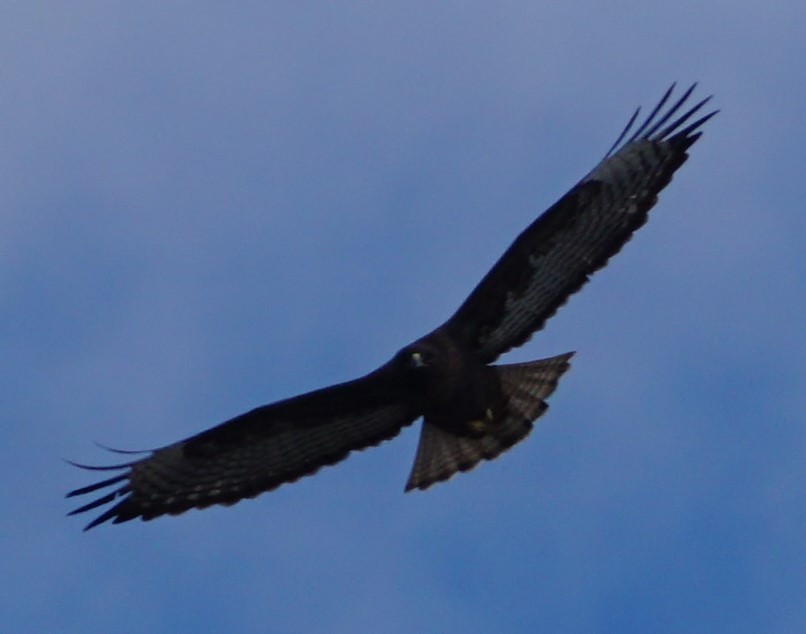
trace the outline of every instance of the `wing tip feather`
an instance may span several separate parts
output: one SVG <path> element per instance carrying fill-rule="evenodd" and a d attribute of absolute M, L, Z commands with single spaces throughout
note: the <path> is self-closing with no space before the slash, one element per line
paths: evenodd
<path fill-rule="evenodd" d="M 646 118 L 636 129 L 632 130 L 637 120 L 640 106 L 635 112 L 604 157 L 608 158 L 634 141 L 642 139 L 664 141 L 664 140 L 689 141 L 685 145 L 684 149 L 690 146 L 699 136 L 695 138 L 693 133 L 719 112 L 718 109 L 710 112 L 681 130 L 679 128 L 690 120 L 692 116 L 698 112 L 713 99 L 713 95 L 708 96 L 698 102 L 670 123 L 666 124 L 687 102 L 698 86 L 698 82 L 693 82 L 674 103 L 664 110 L 669 100 L 672 96 L 678 84 L 673 82 Z"/>
<path fill-rule="evenodd" d="M 138 460 L 112 465 L 89 465 L 65 459 L 66 463 L 74 467 L 87 471 L 97 472 L 112 471 L 124 471 L 113 476 L 91 484 L 71 490 L 64 497 L 73 498 L 97 492 L 121 484 L 118 488 L 104 493 L 98 497 L 68 512 L 68 516 L 78 515 L 95 509 L 106 504 L 119 500 L 114 506 L 106 510 L 87 524 L 82 530 L 86 531 L 112 519 L 117 523 L 136 517 L 140 514 L 133 511 L 131 500 L 131 487 L 129 481 L 132 468 L 142 460 Z M 95 443 L 95 444 L 112 453 L 129 455 L 147 453 L 142 451 L 130 451 L 114 449 Z"/>

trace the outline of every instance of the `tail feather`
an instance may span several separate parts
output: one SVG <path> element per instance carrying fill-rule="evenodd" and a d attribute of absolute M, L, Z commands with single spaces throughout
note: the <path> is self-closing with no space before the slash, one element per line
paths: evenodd
<path fill-rule="evenodd" d="M 406 485 L 406 492 L 415 488 L 425 489 L 437 482 L 446 480 L 458 472 L 473 469 L 482 459 L 491 460 L 527 436 L 530 432 L 536 419 L 545 412 L 548 406 L 545 400 L 556 388 L 559 378 L 569 367 L 569 360 L 574 353 L 567 353 L 556 357 L 530 362 L 495 366 L 504 392 L 507 398 L 507 408 L 504 417 L 491 423 L 489 432 L 480 437 L 457 436 L 425 420 L 423 424 L 420 440 L 411 474 Z"/>

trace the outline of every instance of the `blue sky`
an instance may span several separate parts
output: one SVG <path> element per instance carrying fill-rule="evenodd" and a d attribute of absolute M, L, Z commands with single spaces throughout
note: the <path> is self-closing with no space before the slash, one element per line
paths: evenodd
<path fill-rule="evenodd" d="M 249 3 L 10 3 L 0 27 L 0 280 L 2 561 L 6 583 L 0 602 L 6 631 L 111 632 L 806 632 L 806 397 L 804 208 L 806 80 L 803 3 L 494 2 L 377 3 Z M 82 532 L 62 494 L 89 481 L 61 459 L 100 463 L 108 458 L 92 441 L 125 448 L 155 447 L 190 435 L 251 407 L 360 375 L 448 317 L 517 233 L 597 162 L 637 104 L 652 106 L 672 80 L 699 82 L 721 110 L 636 239 L 529 343 L 506 360 L 521 360 L 579 351 L 533 436 L 500 459 L 424 493 L 402 494 L 418 429 L 311 478 L 238 506 Z"/>

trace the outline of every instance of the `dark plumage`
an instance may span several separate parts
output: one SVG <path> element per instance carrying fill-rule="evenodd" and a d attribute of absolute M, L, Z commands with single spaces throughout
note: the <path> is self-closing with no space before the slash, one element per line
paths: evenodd
<path fill-rule="evenodd" d="M 364 377 L 254 409 L 195 436 L 113 467 L 76 466 L 116 474 L 106 480 L 69 492 L 70 498 L 114 487 L 111 491 L 71 512 L 77 514 L 114 502 L 86 528 L 108 521 L 118 523 L 139 517 L 143 520 L 252 497 L 341 461 L 352 451 L 370 447 L 390 438 L 420 417 L 424 419 L 420 441 L 406 489 L 424 488 L 473 467 L 483 459 L 492 459 L 528 435 L 535 420 L 548 408 L 545 399 L 553 392 L 573 353 L 527 363 L 491 365 L 501 354 L 526 342 L 594 272 L 605 265 L 646 221 L 658 195 L 687 158 L 687 150 L 701 136 L 700 127 L 717 112 L 695 118 L 708 99 L 684 109 L 694 85 L 669 107 L 673 85 L 638 129 L 634 129 L 638 110 L 600 164 L 520 234 L 452 317 L 434 331 L 401 350 L 389 362 Z"/>

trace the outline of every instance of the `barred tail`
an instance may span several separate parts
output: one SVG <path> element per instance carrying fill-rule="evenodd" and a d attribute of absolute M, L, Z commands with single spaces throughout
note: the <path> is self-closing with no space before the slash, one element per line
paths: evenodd
<path fill-rule="evenodd" d="M 533 427 L 533 423 L 548 407 L 545 399 L 556 389 L 559 378 L 570 367 L 569 360 L 575 353 L 567 353 L 556 357 L 530 362 L 495 366 L 504 392 L 509 402 L 504 419 L 491 421 L 488 432 L 480 437 L 458 436 L 425 421 L 411 474 L 406 485 L 406 491 L 416 488 L 425 489 L 434 483 L 448 479 L 457 472 L 470 470 L 483 459 L 491 460 L 527 436 Z"/>

